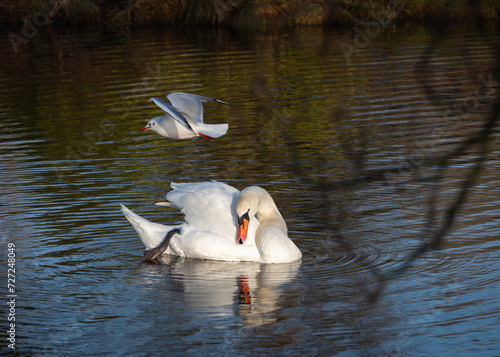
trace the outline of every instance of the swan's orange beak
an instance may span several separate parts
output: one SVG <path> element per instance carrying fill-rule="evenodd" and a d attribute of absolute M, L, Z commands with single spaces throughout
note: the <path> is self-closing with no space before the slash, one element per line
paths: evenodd
<path fill-rule="evenodd" d="M 250 223 L 250 217 L 248 214 L 249 211 L 250 213 L 250 209 L 248 209 L 247 213 L 244 214 L 240 216 L 238 216 L 238 236 L 236 239 L 237 242 L 241 244 L 245 243 L 247 239 L 248 229 L 248 223 Z"/>
<path fill-rule="evenodd" d="M 249 218 L 248 211 L 247 213 L 240 217 L 238 219 L 239 229 L 238 227 L 237 241 L 239 244 L 243 244 L 246 240 L 248 231 L 249 223 Z"/>
<path fill-rule="evenodd" d="M 248 225 L 249 221 L 245 219 L 242 220 L 243 223 L 239 225 L 238 233 L 237 238 L 237 242 L 241 244 L 244 244 L 245 240 L 246 241 L 248 229 Z"/>

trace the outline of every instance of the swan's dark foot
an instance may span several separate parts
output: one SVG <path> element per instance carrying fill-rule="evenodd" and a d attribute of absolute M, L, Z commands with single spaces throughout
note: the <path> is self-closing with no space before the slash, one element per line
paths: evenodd
<path fill-rule="evenodd" d="M 142 261 L 142 262 L 154 264 L 158 264 L 158 262 L 157 257 L 161 255 L 167 248 L 170 240 L 173 236 L 175 234 L 180 234 L 180 230 L 178 229 L 173 229 L 167 233 L 163 241 L 156 247 L 149 251 L 143 256 Z"/>

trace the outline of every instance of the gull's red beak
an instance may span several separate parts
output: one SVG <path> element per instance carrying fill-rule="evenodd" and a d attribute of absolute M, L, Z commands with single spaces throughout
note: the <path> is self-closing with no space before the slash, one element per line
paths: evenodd
<path fill-rule="evenodd" d="M 150 127 L 148 126 L 145 127 L 140 130 L 140 132 L 144 131 L 148 129 L 150 129 Z"/>

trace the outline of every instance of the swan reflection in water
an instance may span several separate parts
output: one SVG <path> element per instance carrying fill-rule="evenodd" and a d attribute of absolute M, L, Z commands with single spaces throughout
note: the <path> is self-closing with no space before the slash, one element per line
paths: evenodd
<path fill-rule="evenodd" d="M 171 274 L 181 278 L 183 288 L 185 307 L 193 311 L 206 312 L 211 316 L 226 317 L 239 317 L 245 327 L 256 327 L 275 322 L 277 313 L 280 309 L 280 304 L 286 293 L 286 286 L 296 278 L 301 264 L 301 260 L 290 263 L 276 264 L 264 264 L 253 262 L 228 262 L 194 259 L 180 257 L 168 255 L 162 255 L 158 260 L 163 264 L 169 264 L 171 268 Z M 287 306 L 291 303 L 287 298 Z"/>

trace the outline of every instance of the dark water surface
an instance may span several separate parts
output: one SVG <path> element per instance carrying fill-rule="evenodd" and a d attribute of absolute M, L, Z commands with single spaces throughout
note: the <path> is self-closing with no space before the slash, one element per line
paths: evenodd
<path fill-rule="evenodd" d="M 14 52 L 6 36 L 0 37 L 0 216 L 2 289 L 7 286 L 8 243 L 15 243 L 16 351 L 19 355 L 35 354 L 228 355 L 268 354 L 272 355 L 407 356 L 500 356 L 500 223 L 499 136 L 496 130 L 484 169 L 441 247 L 417 258 L 412 265 L 393 274 L 442 221 L 479 155 L 476 146 L 451 162 L 438 186 L 429 179 L 438 169 L 425 164 L 428 157 L 449 152 L 470 134 L 480 129 L 499 87 L 492 75 L 495 48 L 500 34 L 456 30 L 438 34 L 422 29 L 383 31 L 363 42 L 353 34 L 311 28 L 279 34 L 241 34 L 207 30 L 188 32 L 164 30 L 110 32 L 95 30 L 68 32 L 45 28 Z M 139 263 L 144 249 L 136 233 L 120 213 L 119 202 L 152 221 L 173 223 L 183 219 L 178 212 L 152 205 L 163 198 L 172 182 L 219 180 L 241 189 L 256 183 L 271 192 L 288 225 L 290 236 L 304 254 L 301 263 L 272 265 L 186 260 L 166 257 L 158 267 Z M 217 140 L 171 141 L 151 132 L 138 132 L 147 120 L 162 113 L 149 99 L 178 91 L 220 98 L 233 106 L 205 105 L 206 123 L 229 123 L 229 134 Z M 393 167 L 391 171 L 360 183 L 354 180 L 361 173 Z M 2 331 L 8 330 L 7 292 L 2 294 Z M 8 352 L 8 341 L 3 337 L 1 349 Z"/>

